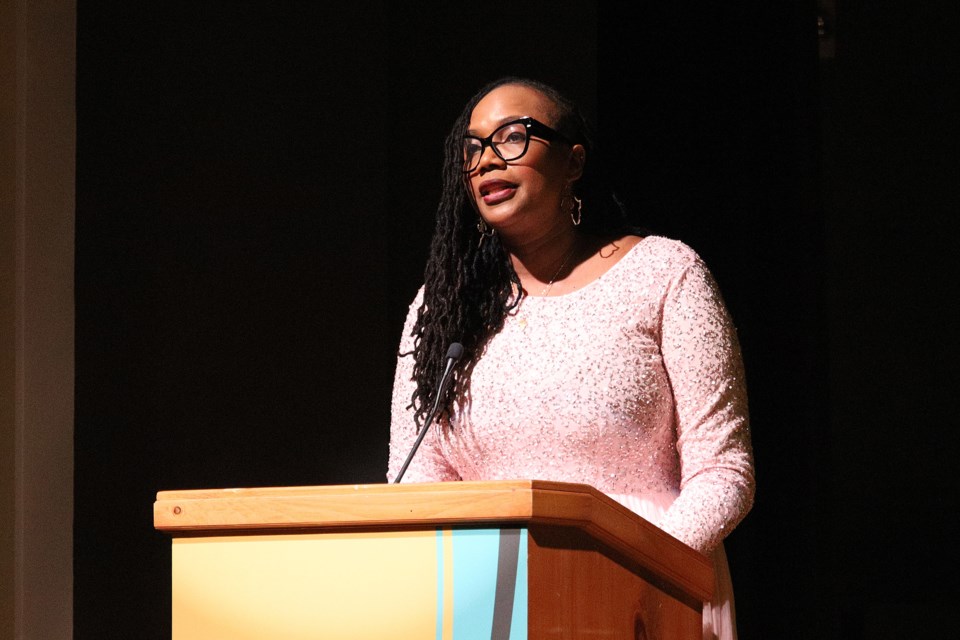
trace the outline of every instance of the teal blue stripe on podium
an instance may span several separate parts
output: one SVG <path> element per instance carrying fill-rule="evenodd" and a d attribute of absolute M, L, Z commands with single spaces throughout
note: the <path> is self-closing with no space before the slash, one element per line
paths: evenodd
<path fill-rule="evenodd" d="M 444 554 L 443 533 L 443 529 L 438 529 L 436 533 L 437 575 L 437 597 L 436 620 L 436 640 L 442 640 L 443 636 L 444 590 Z"/>
<path fill-rule="evenodd" d="M 453 636 L 455 640 L 491 640 L 494 615 L 501 530 L 497 529 L 454 529 L 452 538 L 453 546 L 453 585 L 442 583 L 442 561 L 438 563 L 439 579 L 437 639 L 442 639 L 442 623 L 443 589 L 452 587 L 454 602 Z M 527 640 L 527 529 L 519 529 L 519 549 L 512 608 L 509 640 Z M 442 560 L 442 536 L 437 536 L 438 560 Z M 513 536 L 518 534 L 514 529 Z"/>
<path fill-rule="evenodd" d="M 490 640 L 494 608 L 499 546 L 499 529 L 461 529 L 453 531 L 454 583 L 454 617 L 453 634 L 455 640 Z"/>
<path fill-rule="evenodd" d="M 516 589 L 512 616 L 510 640 L 528 640 L 528 573 L 527 568 L 528 546 L 528 535 L 526 529 L 520 529 L 519 554 L 517 568 Z"/>

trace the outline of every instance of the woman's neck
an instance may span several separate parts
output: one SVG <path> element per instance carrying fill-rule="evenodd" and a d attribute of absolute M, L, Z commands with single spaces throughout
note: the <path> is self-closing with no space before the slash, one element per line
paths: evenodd
<path fill-rule="evenodd" d="M 548 284 L 567 275 L 576 265 L 585 244 L 585 238 L 571 227 L 521 243 L 505 243 L 505 247 L 511 259 L 514 268 L 524 288 L 529 292 L 540 286 Z"/>

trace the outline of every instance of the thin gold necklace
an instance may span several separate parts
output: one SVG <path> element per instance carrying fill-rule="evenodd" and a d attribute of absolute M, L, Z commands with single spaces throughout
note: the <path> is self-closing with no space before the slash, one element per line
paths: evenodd
<path fill-rule="evenodd" d="M 560 265 L 540 294 L 540 297 L 545 297 L 552 288 L 560 274 L 567 264 L 570 259 L 576 251 L 578 243 L 574 242 L 574 244 L 564 257 Z"/>
<path fill-rule="evenodd" d="M 550 290 L 565 267 L 578 248 L 578 242 L 574 244 L 564 257 L 560 265 L 549 281 L 542 290 L 539 297 L 545 297 Z M 522 307 L 517 321 L 521 331 L 525 331 L 529 323 L 525 311 Z"/>

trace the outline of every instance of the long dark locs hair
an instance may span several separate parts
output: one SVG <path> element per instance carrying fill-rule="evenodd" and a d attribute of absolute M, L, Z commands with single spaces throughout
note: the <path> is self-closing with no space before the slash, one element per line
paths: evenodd
<path fill-rule="evenodd" d="M 518 276 L 497 234 L 478 242 L 480 238 L 477 228 L 478 214 L 470 199 L 463 172 L 463 141 L 473 110 L 480 100 L 495 88 L 506 85 L 521 85 L 538 91 L 555 105 L 554 126 L 571 141 L 584 146 L 586 160 L 581 178 L 573 186 L 574 194 L 582 199 L 582 224 L 576 229 L 583 234 L 614 236 L 631 230 L 622 203 L 605 182 L 592 128 L 574 103 L 552 87 L 536 80 L 516 77 L 503 77 L 486 85 L 468 101 L 445 140 L 441 196 L 436 216 L 436 223 L 424 276 L 424 297 L 413 328 L 414 346 L 412 352 L 400 355 L 414 358 L 413 377 L 417 384 L 410 402 L 418 428 L 425 422 L 432 407 L 446 363 L 446 355 L 451 342 L 461 342 L 465 352 L 451 373 L 454 377 L 438 407 L 439 416 L 450 415 L 455 399 L 465 393 L 470 371 L 480 356 L 487 340 L 503 328 L 506 315 L 520 303 L 523 293 Z"/>

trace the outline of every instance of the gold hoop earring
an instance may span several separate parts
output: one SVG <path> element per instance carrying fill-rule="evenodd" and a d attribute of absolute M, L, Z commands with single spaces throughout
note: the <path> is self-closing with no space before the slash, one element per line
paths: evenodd
<path fill-rule="evenodd" d="M 569 213 L 573 226 L 579 226 L 582 220 L 582 200 L 573 193 L 572 186 L 568 184 L 563 191 L 560 204 L 561 210 Z"/>
<path fill-rule="evenodd" d="M 582 220 L 582 199 L 576 196 L 571 194 L 571 196 L 573 203 L 570 209 L 570 214 L 571 220 L 574 226 L 579 226 Z"/>
<path fill-rule="evenodd" d="M 488 226 L 484 219 L 480 218 L 477 223 L 476 228 L 480 235 L 479 243 L 478 244 L 478 249 L 482 246 L 484 239 L 488 237 L 492 237 L 495 233 L 495 231 L 492 227 Z"/>

